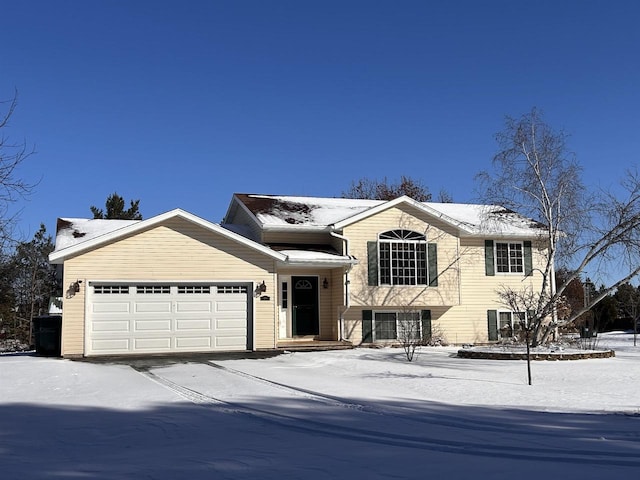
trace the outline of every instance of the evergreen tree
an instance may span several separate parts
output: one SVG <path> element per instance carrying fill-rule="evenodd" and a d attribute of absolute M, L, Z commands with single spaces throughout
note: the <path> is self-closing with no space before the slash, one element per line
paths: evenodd
<path fill-rule="evenodd" d="M 129 208 L 125 210 L 125 199 L 115 192 L 108 196 L 105 203 L 105 211 L 95 206 L 91 206 L 90 209 L 94 216 L 94 219 L 113 219 L 136 220 L 142 220 L 142 216 L 139 211 L 139 204 L 140 200 L 131 200 Z"/>
<path fill-rule="evenodd" d="M 614 296 L 616 303 L 616 305 L 619 316 L 634 320 L 630 323 L 631 327 L 636 320 L 637 320 L 640 315 L 640 290 L 629 283 L 626 283 L 619 286 Z"/>
<path fill-rule="evenodd" d="M 16 328 L 15 337 L 26 342 L 30 341 L 32 330 L 32 319 L 36 316 L 47 313 L 50 299 L 55 296 L 58 290 L 58 285 L 56 279 L 55 268 L 49 264 L 48 256 L 54 249 L 53 239 L 46 232 L 46 227 L 42 224 L 31 241 L 19 243 L 15 250 L 11 263 L 11 283 L 14 295 Z"/>
<path fill-rule="evenodd" d="M 0 252 L 0 339 L 10 336 L 10 334 L 15 328 L 15 298 L 13 290 L 13 269 L 11 263 L 12 259 Z"/>

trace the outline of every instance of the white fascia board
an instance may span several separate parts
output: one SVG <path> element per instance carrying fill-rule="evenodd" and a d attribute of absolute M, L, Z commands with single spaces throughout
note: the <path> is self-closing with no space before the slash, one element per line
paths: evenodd
<path fill-rule="evenodd" d="M 238 198 L 236 194 L 234 194 L 231 202 L 226 214 L 224 218 L 224 223 L 230 223 L 228 219 L 229 214 L 231 214 L 234 209 L 240 208 L 248 214 L 249 218 L 251 218 L 259 228 L 260 230 L 264 230 L 264 225 L 245 204 L 240 200 Z"/>
<path fill-rule="evenodd" d="M 49 256 L 50 263 L 55 264 L 62 263 L 66 257 L 78 254 L 115 240 L 124 236 L 133 234 L 160 224 L 165 221 L 172 218 L 182 218 L 200 226 L 208 230 L 219 234 L 223 236 L 281 261 L 287 258 L 286 256 L 222 227 L 183 210 L 179 209 L 175 209 L 170 211 L 125 227 L 81 243 L 66 248 L 56 252 L 52 252 Z"/>
<path fill-rule="evenodd" d="M 341 257 L 336 259 L 327 260 L 319 259 L 310 259 L 306 260 L 302 259 L 294 259 L 288 258 L 284 261 L 277 262 L 279 267 L 293 267 L 324 268 L 334 268 L 344 266 L 351 266 L 356 265 L 360 262 L 354 258 Z"/>
<path fill-rule="evenodd" d="M 455 228 L 465 233 L 472 234 L 470 230 L 464 227 L 458 222 L 444 214 L 430 207 L 407 196 L 402 196 L 381 204 L 364 211 L 334 224 L 334 230 L 340 230 L 347 226 L 398 205 L 403 203 L 409 205 L 441 220 Z"/>
<path fill-rule="evenodd" d="M 543 234 L 536 234 L 532 232 L 490 232 L 485 231 L 479 232 L 468 233 L 460 236 L 460 238 L 479 238 L 494 239 L 513 239 L 522 240 L 524 239 L 537 240 L 546 236 Z"/>
<path fill-rule="evenodd" d="M 274 225 L 263 224 L 261 228 L 263 231 L 278 232 L 328 232 L 332 231 L 331 226 L 323 225 L 290 224 Z"/>

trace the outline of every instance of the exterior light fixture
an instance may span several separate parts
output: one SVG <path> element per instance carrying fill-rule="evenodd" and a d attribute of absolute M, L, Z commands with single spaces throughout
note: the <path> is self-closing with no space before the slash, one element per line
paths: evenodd
<path fill-rule="evenodd" d="M 265 292 L 266 292 L 267 288 L 267 287 L 264 280 L 263 282 L 257 285 L 254 291 L 256 298 Z"/>
<path fill-rule="evenodd" d="M 328 289 L 329 285 L 328 279 L 325 277 L 323 282 L 322 284 L 324 289 Z"/>

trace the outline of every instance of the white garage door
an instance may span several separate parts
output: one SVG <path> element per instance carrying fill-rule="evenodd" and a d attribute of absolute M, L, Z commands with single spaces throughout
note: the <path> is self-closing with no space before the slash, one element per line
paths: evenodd
<path fill-rule="evenodd" d="M 224 351 L 248 350 L 248 320 L 250 316 L 247 285 L 179 284 L 96 284 L 90 283 L 89 288 L 86 346 L 86 355 L 137 354 L 152 353 Z"/>

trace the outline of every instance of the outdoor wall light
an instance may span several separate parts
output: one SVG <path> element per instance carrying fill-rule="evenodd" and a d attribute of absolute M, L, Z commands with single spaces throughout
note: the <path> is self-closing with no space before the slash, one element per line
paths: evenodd
<path fill-rule="evenodd" d="M 324 289 L 328 289 L 329 285 L 328 279 L 325 277 L 323 282 L 322 284 Z"/>
<path fill-rule="evenodd" d="M 264 280 L 262 283 L 257 285 L 254 292 L 256 297 L 261 295 L 262 293 L 266 292 L 267 288 L 267 287 Z"/>
<path fill-rule="evenodd" d="M 80 285 L 82 282 L 82 280 L 77 280 L 76 282 L 72 283 L 71 287 L 74 293 L 76 293 L 80 292 Z"/>

